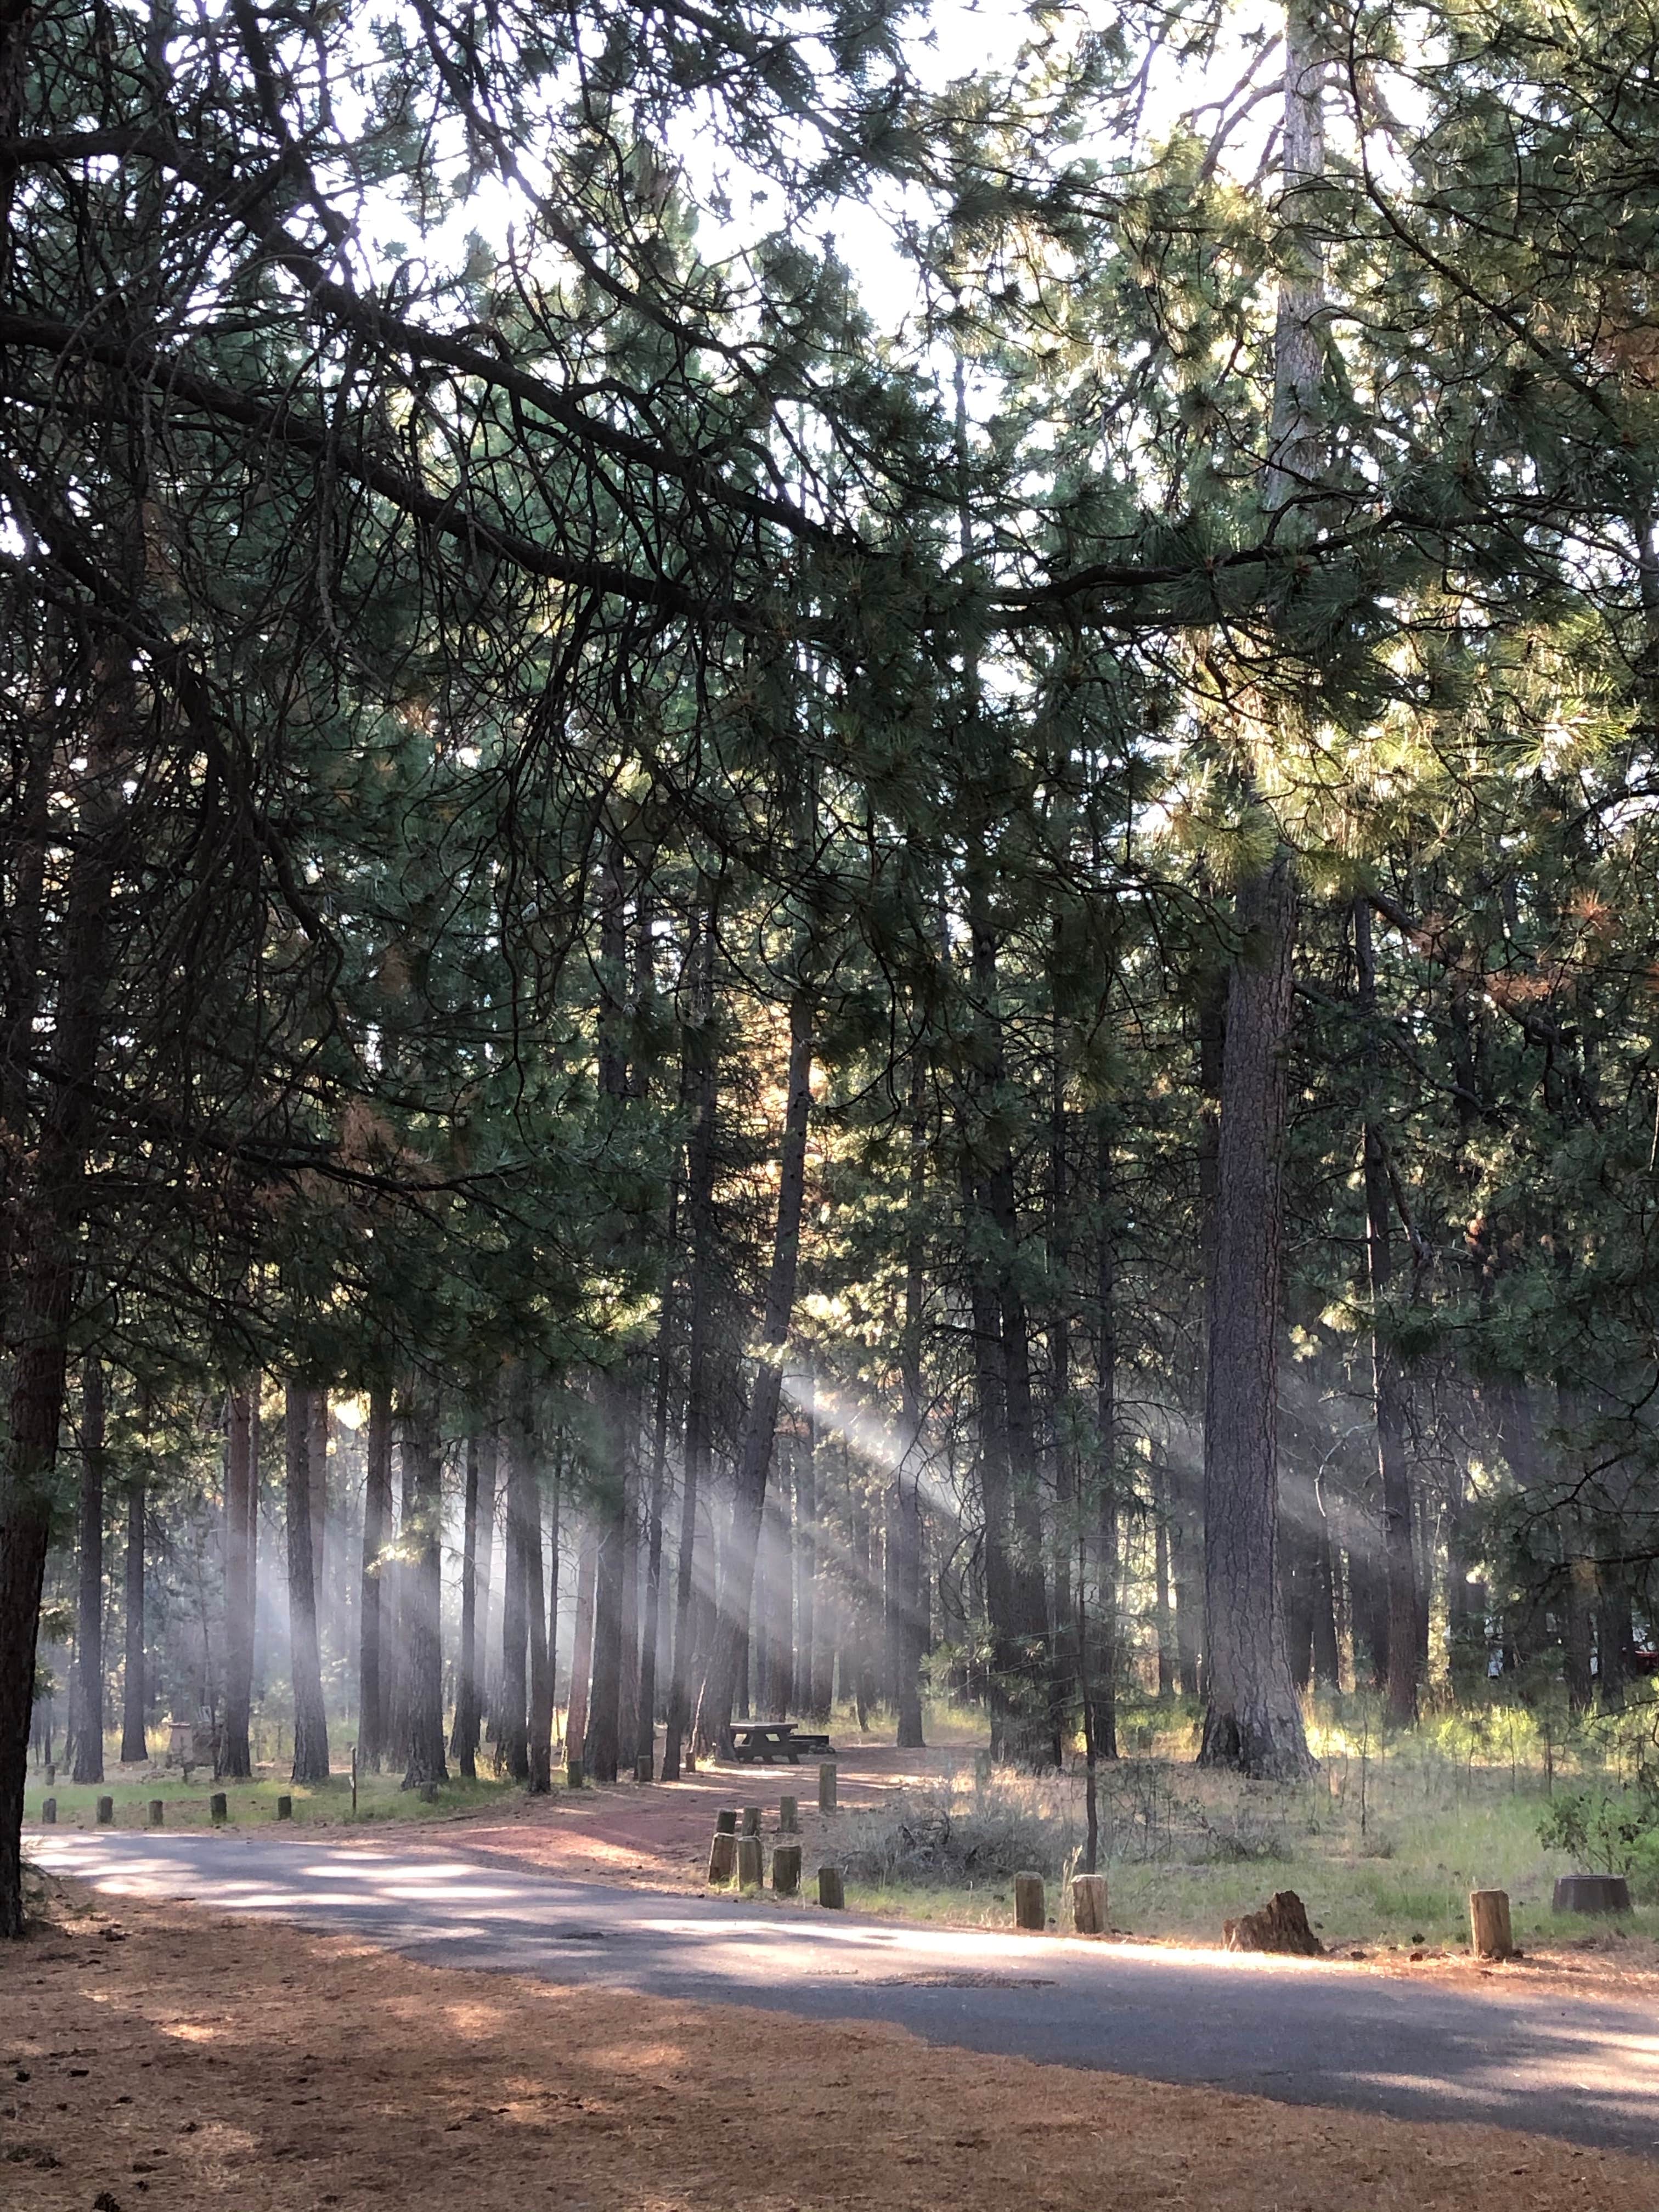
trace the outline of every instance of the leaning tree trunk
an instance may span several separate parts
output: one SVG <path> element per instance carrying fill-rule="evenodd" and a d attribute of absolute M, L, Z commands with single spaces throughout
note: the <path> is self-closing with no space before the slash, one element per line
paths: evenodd
<path fill-rule="evenodd" d="M 404 1510 L 401 1542 L 410 1554 L 403 1578 L 403 1619 L 407 1677 L 405 1717 L 407 1735 L 404 1790 L 427 1787 L 447 1780 L 444 1741 L 441 1623 L 442 1462 L 436 1397 L 422 1390 L 414 1393 L 404 1426 Z"/>
<path fill-rule="evenodd" d="M 124 1576 L 124 1683 L 121 1763 L 143 1763 L 148 1758 L 146 1719 L 145 1598 L 146 1478 L 142 1466 L 134 1468 L 128 1485 L 127 1529 Z"/>
<path fill-rule="evenodd" d="M 813 1002 L 806 989 L 798 987 L 791 1006 L 790 1042 L 776 1220 L 760 1338 L 760 1356 L 744 1422 L 734 1476 L 733 1510 L 714 1644 L 699 1715 L 699 1732 L 706 1746 L 730 1755 L 733 1706 L 748 1641 L 756 1558 L 781 1389 L 784 1352 L 793 1313 L 805 1195 L 806 1152 L 811 1101 Z"/>
<path fill-rule="evenodd" d="M 313 1490 L 310 1469 L 310 1392 L 291 1382 L 285 1392 L 285 1490 L 291 1663 L 295 1713 L 295 1741 L 292 1779 L 301 1784 L 326 1782 L 330 1772 L 330 1755 L 322 1686 L 312 1544 Z"/>
<path fill-rule="evenodd" d="M 1289 1028 L 1295 900 L 1288 857 L 1281 854 L 1267 876 L 1253 878 L 1240 892 L 1237 920 L 1247 942 L 1233 971 L 1228 1000 L 1218 1158 L 1215 1273 L 1205 1422 L 1206 1703 L 1200 1762 L 1265 1778 L 1291 1778 L 1310 1771 L 1301 1711 L 1288 1662 L 1278 1576 L 1277 1358 L 1279 1297 L 1284 1054 Z"/>
<path fill-rule="evenodd" d="M 252 1439 L 253 1407 L 246 1382 L 232 1385 L 228 1400 L 225 1500 L 224 1504 L 226 1633 L 224 1718 L 217 1770 L 221 1778 L 244 1779 L 252 1776 L 250 1722 L 253 1648 L 249 1547 L 253 1469 Z"/>
<path fill-rule="evenodd" d="M 366 1472 L 359 1613 L 359 1764 L 379 1771 L 386 1755 L 387 1618 L 385 1557 L 392 1512 L 392 1397 L 389 1387 L 376 1383 L 369 1392 L 366 1444 Z"/>
<path fill-rule="evenodd" d="M 82 1401 L 82 1470 L 78 1507 L 77 1609 L 75 1668 L 75 1701 L 71 1721 L 74 1746 L 73 1779 L 78 1784 L 99 1784 L 104 1780 L 103 1527 L 106 1456 L 105 1390 L 102 1363 L 92 1354 L 83 1364 Z"/>

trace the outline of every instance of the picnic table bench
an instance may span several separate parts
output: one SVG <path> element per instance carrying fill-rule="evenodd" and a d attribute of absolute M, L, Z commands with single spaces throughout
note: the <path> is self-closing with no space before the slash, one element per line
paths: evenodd
<path fill-rule="evenodd" d="M 790 1722 L 738 1722 L 732 1729 L 733 1759 L 741 1763 L 787 1763 L 798 1765 L 803 1757 L 824 1758 L 835 1755 L 829 1735 L 802 1731 Z"/>

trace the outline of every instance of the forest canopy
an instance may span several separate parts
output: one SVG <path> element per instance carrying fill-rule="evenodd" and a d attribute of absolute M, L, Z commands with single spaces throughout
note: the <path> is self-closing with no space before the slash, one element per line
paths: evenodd
<path fill-rule="evenodd" d="M 916 1744 L 930 1693 L 982 1705 L 997 1754 L 1025 1765 L 1113 1756 L 1121 1697 L 1194 1697 L 1205 1761 L 1281 1779 L 1306 1772 L 1305 1692 L 1371 1682 L 1398 1720 L 1501 1679 L 1588 1708 L 1649 1664 L 1656 1514 L 1655 683 L 1659 672 L 1659 19 L 1644 5 L 1061 5 L 477 4 L 0 0 L 0 1257 L 8 1406 L 0 1468 L 0 1929 L 21 1930 L 20 1833 L 29 1741 L 60 1699 L 77 1775 L 99 1779 L 113 1699 L 131 1759 L 166 1711 L 198 1716 L 222 1772 L 247 1773 L 262 1701 L 288 1723 L 297 1780 L 327 1776 L 342 1736 L 418 1787 L 480 1754 L 544 1790 L 556 1735 L 600 1780 L 728 1745 L 736 1714 L 881 1710 Z"/>

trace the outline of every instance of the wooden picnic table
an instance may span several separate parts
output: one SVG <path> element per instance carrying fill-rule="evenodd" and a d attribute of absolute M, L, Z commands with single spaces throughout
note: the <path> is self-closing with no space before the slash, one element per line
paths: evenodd
<path fill-rule="evenodd" d="M 834 1755 L 829 1735 L 800 1731 L 794 1723 L 786 1722 L 741 1722 L 732 1724 L 732 1757 L 740 1763 L 787 1763 L 798 1765 L 803 1757 L 823 1757 Z"/>

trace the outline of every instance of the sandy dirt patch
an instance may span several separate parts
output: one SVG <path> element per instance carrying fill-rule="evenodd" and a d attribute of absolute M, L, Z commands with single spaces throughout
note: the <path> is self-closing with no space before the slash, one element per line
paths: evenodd
<path fill-rule="evenodd" d="M 380 2201 L 415 2212 L 495 2212 L 547 2202 L 566 2212 L 1003 2212 L 1188 2206 L 1212 2212 L 1318 2212 L 1349 2206 L 1428 2212 L 1633 2212 L 1654 2201 L 1655 2168 L 1635 2158 L 1462 2124 L 1407 2124 L 932 2048 L 897 2029 L 817 2024 L 430 1967 L 338 1940 L 173 1907 L 125 1905 L 114 1914 L 71 1888 L 61 1892 L 58 1923 L 0 1952 L 0 2197 L 9 2212 L 187 2212 L 235 2205 L 289 2212 Z"/>

